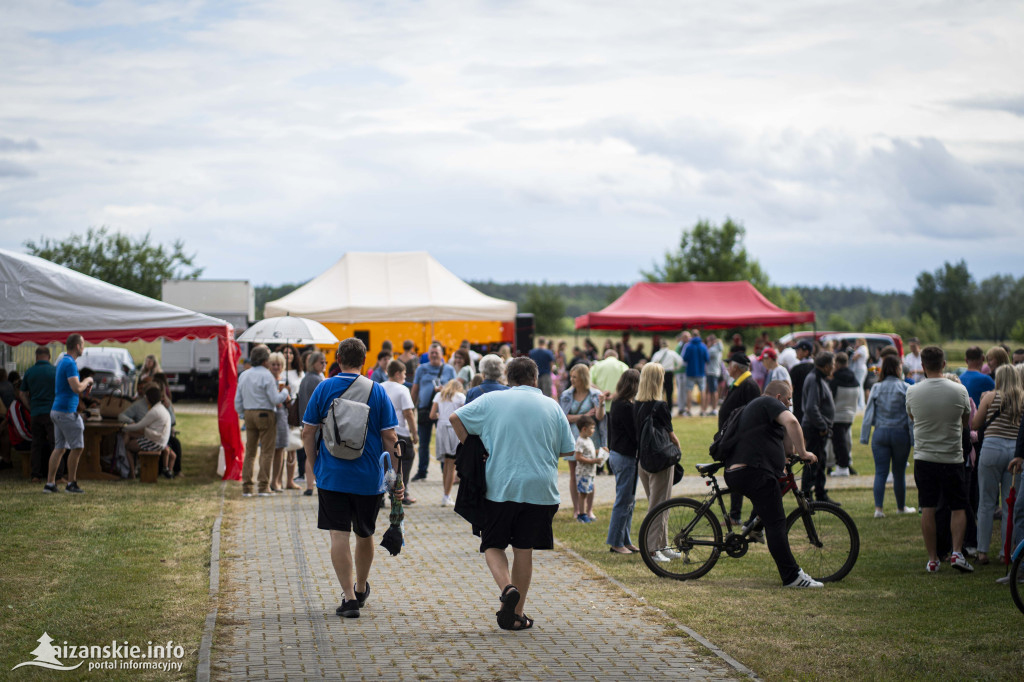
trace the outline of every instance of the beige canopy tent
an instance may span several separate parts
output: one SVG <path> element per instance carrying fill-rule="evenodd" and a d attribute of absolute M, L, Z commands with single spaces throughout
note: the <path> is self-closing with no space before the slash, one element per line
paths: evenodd
<path fill-rule="evenodd" d="M 287 296 L 265 304 L 265 317 L 292 315 L 305 317 L 321 322 L 340 338 L 360 336 L 370 351 L 368 361 L 372 362 L 383 340 L 391 340 L 398 353 L 405 338 L 413 340 L 422 352 L 433 338 L 452 348 L 465 339 L 473 343 L 513 342 L 516 303 L 487 296 L 465 283 L 426 252 L 379 253 L 375 252 L 348 252 L 329 269 Z"/>

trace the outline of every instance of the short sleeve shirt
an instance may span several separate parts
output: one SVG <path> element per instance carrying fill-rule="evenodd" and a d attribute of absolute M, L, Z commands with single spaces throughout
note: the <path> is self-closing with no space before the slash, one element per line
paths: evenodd
<path fill-rule="evenodd" d="M 69 355 L 65 355 L 60 361 L 57 366 L 55 375 L 53 411 L 68 413 L 76 413 L 79 402 L 79 396 L 71 387 L 68 380 L 73 377 L 78 379 L 80 376 L 76 360 Z"/>
<path fill-rule="evenodd" d="M 545 348 L 535 348 L 529 351 L 529 357 L 537 364 L 539 375 L 550 374 L 552 365 L 554 361 L 554 354 L 549 350 Z"/>
<path fill-rule="evenodd" d="M 391 400 L 380 384 L 373 383 L 368 401 L 370 409 L 366 437 L 362 455 L 355 460 L 342 460 L 331 455 L 318 435 L 318 452 L 314 470 L 318 487 L 331 491 L 363 495 L 375 495 L 384 491 L 384 471 L 379 462 L 383 449 L 381 431 L 396 428 L 397 418 Z M 303 423 L 318 427 L 331 409 L 333 401 L 349 387 L 358 375 L 347 373 L 342 373 L 320 383 L 313 392 L 303 416 Z"/>
<path fill-rule="evenodd" d="M 442 400 L 440 394 L 435 395 L 433 400 L 438 406 L 438 425 L 442 426 L 446 425 L 450 427 L 450 417 L 456 410 L 464 405 L 466 401 L 466 396 L 460 392 L 453 395 L 451 400 Z"/>
<path fill-rule="evenodd" d="M 441 387 L 456 377 L 454 368 L 445 363 L 438 367 L 426 362 L 418 367 L 412 383 L 418 386 L 417 408 L 430 408 L 434 389 L 434 379 L 438 380 Z"/>
<path fill-rule="evenodd" d="M 30 395 L 30 416 L 48 415 L 52 408 L 55 396 L 55 378 L 56 372 L 55 367 L 46 361 L 39 361 L 27 370 L 22 381 L 23 387 Z"/>
<path fill-rule="evenodd" d="M 410 432 L 402 414 L 407 409 L 415 409 L 409 389 L 402 384 L 391 381 L 387 381 L 380 384 L 390 399 L 395 410 L 398 423 L 396 430 L 397 435 L 405 437 L 410 437 Z"/>
<path fill-rule="evenodd" d="M 780 414 L 788 409 L 784 404 L 772 396 L 761 396 L 746 404 L 738 425 L 741 436 L 736 445 L 732 455 L 726 462 L 727 466 L 741 464 L 767 470 L 778 476 L 785 475 L 785 468 L 784 427 L 776 421 Z M 823 456 L 823 452 L 816 455 Z"/>
<path fill-rule="evenodd" d="M 558 403 L 544 396 L 538 388 L 517 385 L 508 390 L 488 393 L 459 409 L 456 413 L 469 434 L 479 435 L 489 455 L 485 470 L 488 500 L 499 502 L 511 501 L 541 505 L 560 504 L 557 480 L 559 454 L 573 452 L 575 443 L 567 420 Z"/>
<path fill-rule="evenodd" d="M 963 463 L 962 436 L 962 419 L 970 414 L 969 396 L 965 387 L 944 378 L 931 378 L 922 380 L 907 389 L 906 398 L 907 413 L 913 418 L 914 440 L 914 459 L 939 463 Z"/>
<path fill-rule="evenodd" d="M 575 452 L 579 453 L 588 458 L 592 458 L 596 457 L 596 451 L 593 442 L 590 437 L 583 437 L 581 436 L 576 439 L 575 448 Z M 595 476 L 597 467 L 596 463 L 587 463 L 577 462 L 576 469 L 576 476 Z"/>

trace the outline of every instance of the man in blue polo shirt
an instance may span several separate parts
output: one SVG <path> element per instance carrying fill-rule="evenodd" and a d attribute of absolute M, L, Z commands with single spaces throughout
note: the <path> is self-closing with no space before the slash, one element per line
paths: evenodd
<path fill-rule="evenodd" d="M 994 390 L 995 384 L 993 378 L 981 372 L 985 360 L 984 351 L 979 346 L 971 346 L 965 352 L 965 359 L 967 370 L 960 375 L 960 382 L 967 389 L 969 397 L 973 400 L 976 406 L 980 404 L 981 396 L 986 391 Z"/>
<path fill-rule="evenodd" d="M 373 536 L 376 520 L 385 490 L 385 471 L 380 462 L 381 453 L 391 453 L 392 466 L 397 467 L 399 460 L 396 430 L 398 422 L 391 400 L 382 386 L 361 376 L 366 354 L 366 346 L 358 338 L 347 338 L 338 345 L 337 360 L 342 370 L 339 374 L 318 384 L 309 400 L 303 418 L 302 438 L 308 465 L 312 467 L 319 491 L 318 528 L 330 531 L 332 562 L 344 594 L 343 603 L 335 610 L 339 616 L 356 619 L 370 592 L 368 577 L 374 554 Z M 343 394 L 356 380 L 369 382 L 369 413 L 363 450 L 359 458 L 348 460 L 336 457 L 329 452 L 319 432 L 320 424 L 331 410 L 334 400 Z M 356 535 L 354 561 L 350 545 L 350 535 L 353 529 Z M 395 492 L 399 497 L 404 494 L 401 479 L 397 479 Z"/>
<path fill-rule="evenodd" d="M 434 395 L 447 383 L 456 377 L 454 369 L 451 365 L 445 363 L 441 343 L 434 341 L 428 351 L 428 361 L 420 365 L 416 370 L 410 391 L 412 399 L 417 408 L 417 427 L 419 442 L 419 460 L 418 471 L 412 480 L 417 481 L 426 479 L 429 465 L 431 433 L 436 421 L 429 418 Z"/>
<path fill-rule="evenodd" d="M 488 393 L 457 410 L 450 420 L 460 440 L 464 443 L 470 433 L 479 436 L 489 454 L 485 470 L 486 489 L 480 549 L 499 588 L 503 588 L 500 599 L 502 606 L 496 615 L 498 626 L 509 631 L 532 628 L 533 620 L 524 615 L 523 608 L 532 577 L 532 551 L 553 548 L 552 520 L 559 507 L 558 464 L 559 456 L 568 456 L 575 451 L 575 443 L 567 420 L 558 403 L 543 395 L 537 387 L 537 366 L 530 358 L 512 359 L 507 368 L 508 390 Z M 506 549 L 510 543 L 513 549 L 513 563 L 510 572 Z"/>
<path fill-rule="evenodd" d="M 75 493 L 83 492 L 77 483 L 77 471 L 79 460 L 84 448 L 84 423 L 77 411 L 80 394 L 88 390 L 93 384 L 92 376 L 81 381 L 76 360 L 84 351 L 84 338 L 79 334 L 71 334 L 66 341 L 66 353 L 56 367 L 54 388 L 55 395 L 50 414 L 54 429 L 54 449 L 50 456 L 47 479 L 44 489 L 45 493 L 52 493 L 57 491 L 55 479 L 58 468 L 65 449 L 70 449 L 67 466 L 68 480 L 65 491 Z"/>

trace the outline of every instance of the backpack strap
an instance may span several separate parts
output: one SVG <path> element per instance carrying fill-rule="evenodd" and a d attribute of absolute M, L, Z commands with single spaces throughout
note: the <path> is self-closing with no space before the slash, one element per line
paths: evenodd
<path fill-rule="evenodd" d="M 364 376 L 359 375 L 346 389 L 339 397 L 347 395 L 347 399 L 359 402 L 368 402 L 374 382 Z"/>

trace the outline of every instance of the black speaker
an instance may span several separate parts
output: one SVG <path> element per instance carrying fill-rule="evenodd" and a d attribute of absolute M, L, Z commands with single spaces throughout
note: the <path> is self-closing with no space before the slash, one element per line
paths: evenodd
<path fill-rule="evenodd" d="M 533 348 L 534 342 L 534 315 L 531 313 L 516 314 L 515 327 L 515 346 L 514 351 L 518 354 L 526 354 Z"/>

